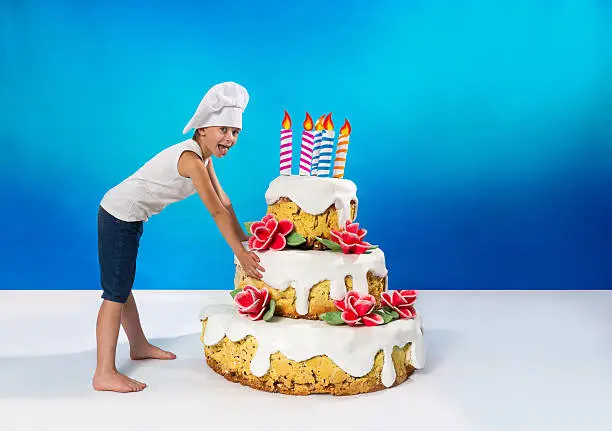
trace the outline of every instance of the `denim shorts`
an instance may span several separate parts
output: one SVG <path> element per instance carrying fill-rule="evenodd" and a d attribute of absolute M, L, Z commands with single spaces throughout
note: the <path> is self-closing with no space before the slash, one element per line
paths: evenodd
<path fill-rule="evenodd" d="M 100 279 L 103 292 L 102 298 L 114 302 L 125 303 L 131 292 L 135 277 L 137 256 L 140 241 L 143 231 L 143 221 L 128 222 L 117 219 L 106 211 L 100 206 L 98 212 L 98 250 L 100 269 Z"/>

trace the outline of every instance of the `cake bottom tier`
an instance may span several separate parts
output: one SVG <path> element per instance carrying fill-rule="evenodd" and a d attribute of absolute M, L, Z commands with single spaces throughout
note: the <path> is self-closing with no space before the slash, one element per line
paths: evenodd
<path fill-rule="evenodd" d="M 276 317 L 269 321 L 251 321 L 237 314 L 233 306 L 216 306 L 205 310 L 202 315 L 202 340 L 208 366 L 227 379 L 259 390 L 294 395 L 304 395 L 325 393 L 335 395 L 351 395 L 382 390 L 402 383 L 417 369 L 424 365 L 423 335 L 420 318 L 409 320 L 397 320 L 385 325 L 374 327 L 333 326 L 321 321 L 313 321 Z"/>

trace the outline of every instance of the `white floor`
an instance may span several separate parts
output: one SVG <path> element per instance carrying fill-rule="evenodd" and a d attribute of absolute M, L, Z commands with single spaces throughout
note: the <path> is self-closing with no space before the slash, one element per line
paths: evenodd
<path fill-rule="evenodd" d="M 359 429 L 472 430 L 611 430 L 612 422 L 612 292 L 421 292 L 417 306 L 424 318 L 429 361 L 427 367 L 401 386 L 373 394 L 338 398 L 327 396 L 292 397 L 256 391 L 227 381 L 210 370 L 205 363 L 199 338 L 199 313 L 205 302 L 228 296 L 228 292 L 192 291 L 135 291 L 145 330 L 155 343 L 178 354 L 177 361 L 130 362 L 123 333 L 118 354 L 119 370 L 150 385 L 144 392 L 130 394 L 96 393 L 89 384 L 95 363 L 95 320 L 100 300 L 98 291 L 0 291 L 0 430 L 188 429 L 278 429 L 355 430 Z"/>

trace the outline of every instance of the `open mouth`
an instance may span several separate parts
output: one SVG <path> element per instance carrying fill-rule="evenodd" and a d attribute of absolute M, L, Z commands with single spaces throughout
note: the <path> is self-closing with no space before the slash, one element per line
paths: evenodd
<path fill-rule="evenodd" d="M 218 144 L 217 147 L 219 152 L 222 156 L 226 155 L 230 148 L 231 147 L 223 144 Z"/>

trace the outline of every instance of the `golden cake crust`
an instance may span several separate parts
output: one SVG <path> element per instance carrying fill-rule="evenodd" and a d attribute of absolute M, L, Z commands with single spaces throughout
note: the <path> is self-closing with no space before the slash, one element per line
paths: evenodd
<path fill-rule="evenodd" d="M 381 374 L 384 360 L 382 350 L 376 354 L 373 367 L 367 374 L 361 377 L 350 376 L 325 355 L 316 356 L 305 361 L 297 362 L 289 359 L 279 351 L 270 356 L 270 369 L 263 377 L 254 376 L 250 371 L 250 363 L 258 347 L 258 342 L 253 336 L 249 335 L 239 341 L 234 342 L 225 337 L 217 344 L 210 346 L 204 346 L 206 361 L 213 370 L 228 380 L 260 390 L 291 395 L 330 394 L 340 396 L 379 391 L 385 389 L 381 379 Z M 416 370 L 406 359 L 412 346 L 408 343 L 401 348 L 394 347 L 392 357 L 396 374 L 396 379 L 392 386 L 400 385 Z M 207 322 L 205 318 L 202 322 L 202 332 L 201 341 L 203 341 Z"/>
<path fill-rule="evenodd" d="M 309 296 L 309 306 L 308 313 L 304 315 L 300 315 L 296 309 L 296 295 L 294 287 L 289 287 L 282 291 L 269 286 L 264 281 L 255 279 L 247 275 L 239 264 L 236 266 L 235 289 L 241 289 L 248 285 L 252 285 L 258 289 L 267 288 L 272 298 L 276 301 L 275 315 L 284 317 L 299 318 L 317 320 L 321 314 L 328 312 L 338 311 L 330 297 L 330 280 L 324 280 L 318 283 L 311 288 Z M 386 276 L 381 277 L 374 275 L 371 271 L 367 273 L 367 278 L 369 294 L 375 297 L 378 306 L 380 304 L 380 296 L 386 289 Z M 346 292 L 352 290 L 353 284 L 352 276 L 345 276 Z"/>
<path fill-rule="evenodd" d="M 293 222 L 294 226 L 294 231 L 303 236 L 306 240 L 305 247 L 309 249 L 321 249 L 324 247 L 316 240 L 316 236 L 327 239 L 331 239 L 330 231 L 340 229 L 337 210 L 333 204 L 321 214 L 316 215 L 310 214 L 304 211 L 295 203 L 289 199 L 284 197 L 273 203 L 268 206 L 267 214 L 273 214 L 277 220 L 287 219 Z M 355 220 L 357 209 L 357 203 L 353 200 L 351 202 L 350 221 Z"/>

